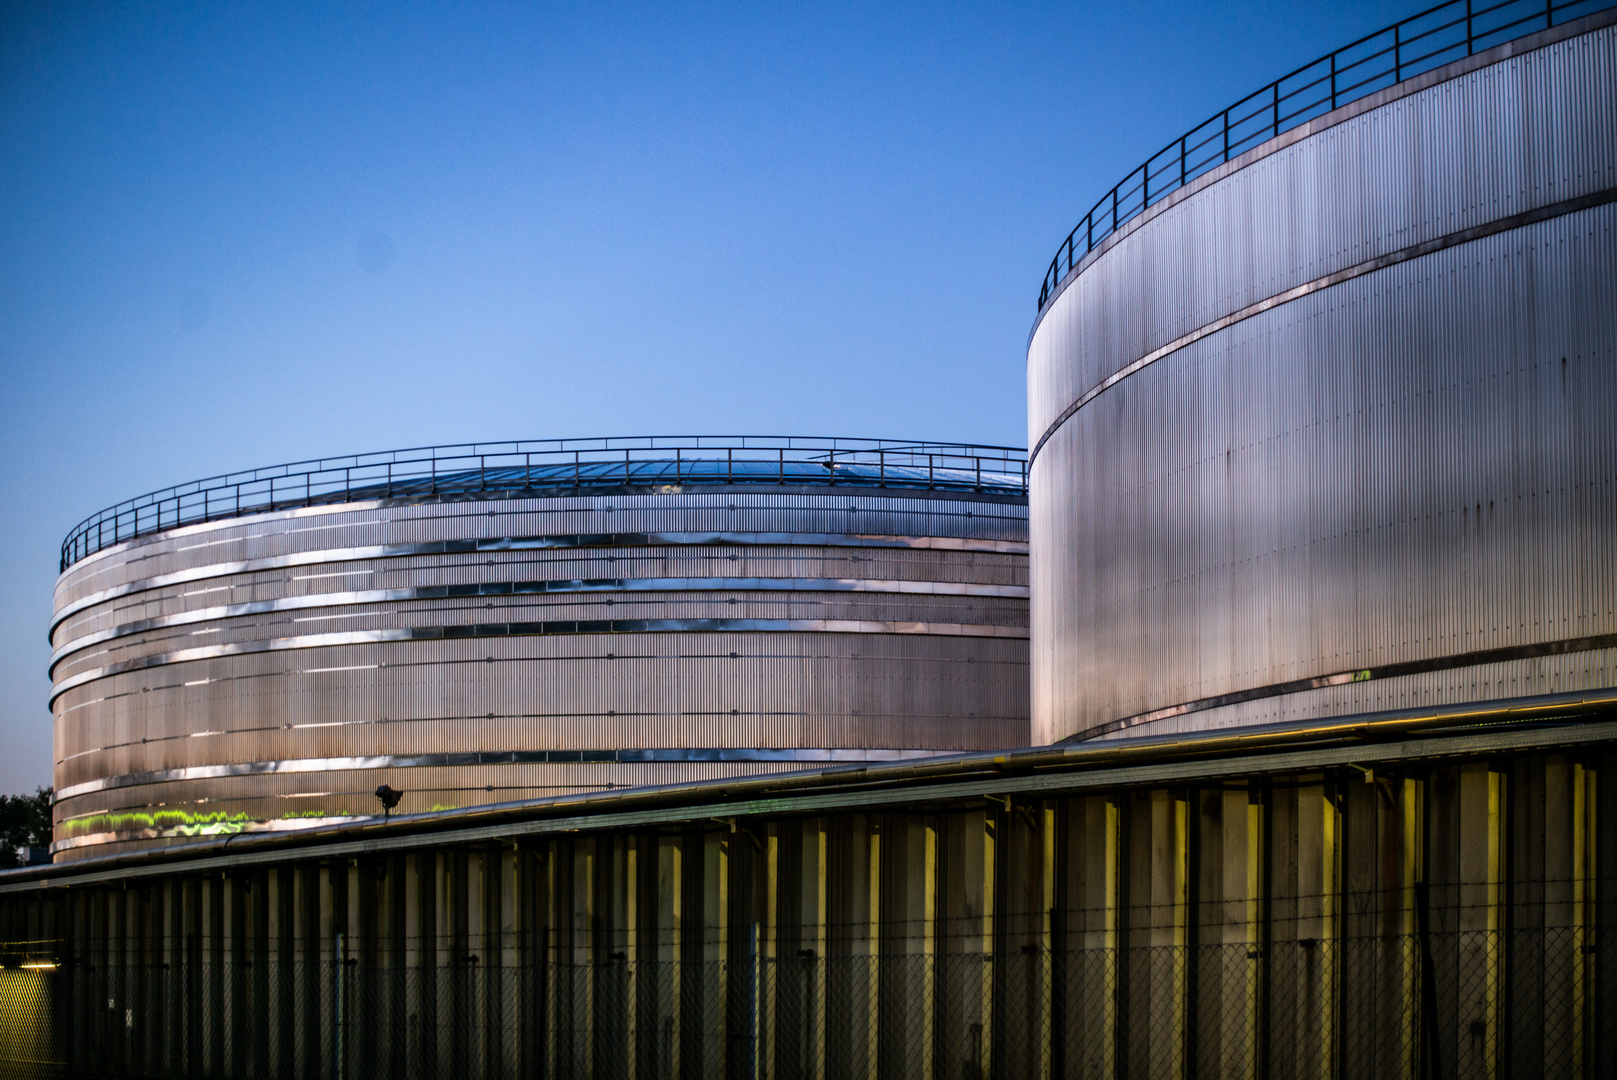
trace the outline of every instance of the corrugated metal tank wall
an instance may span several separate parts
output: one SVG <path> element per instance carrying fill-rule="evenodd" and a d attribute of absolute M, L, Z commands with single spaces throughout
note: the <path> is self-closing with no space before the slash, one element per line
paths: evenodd
<path fill-rule="evenodd" d="M 69 567 L 58 581 L 53 638 L 58 853 L 69 858 L 214 831 L 286 827 L 377 812 L 373 789 L 383 782 L 406 793 L 399 812 L 860 761 L 1027 744 L 1026 499 L 1018 494 L 793 487 L 690 487 L 654 493 L 359 503 L 276 512 L 174 529 L 102 551 Z"/>
<path fill-rule="evenodd" d="M 1029 342 L 1033 738 L 1170 731 L 1610 686 L 1617 673 L 1617 231 L 1617 29 L 1607 26 L 1520 42 L 1396 86 L 1295 129 L 1215 170 L 1124 226 L 1077 267 L 1042 313 Z"/>

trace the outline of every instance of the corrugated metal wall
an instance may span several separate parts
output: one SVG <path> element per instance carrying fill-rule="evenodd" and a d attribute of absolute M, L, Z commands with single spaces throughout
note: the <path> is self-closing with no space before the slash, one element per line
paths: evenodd
<path fill-rule="evenodd" d="M 1006 774 L 989 800 L 937 786 L 906 802 L 889 786 L 857 810 L 755 813 L 723 822 L 714 803 L 685 807 L 688 818 L 561 826 L 475 841 L 442 832 L 395 836 L 371 851 L 337 842 L 128 867 L 119 878 L 92 864 L 41 882 L 0 882 L 0 957 L 12 982 L 0 985 L 0 1066 L 30 1076 L 774 1078 L 1232 1078 L 1603 1077 L 1617 1049 L 1617 981 L 1596 945 L 1617 931 L 1617 811 L 1612 747 L 1586 744 L 1569 754 L 1486 751 L 1461 734 L 1432 757 L 1326 767 L 1306 744 L 1261 759 L 1175 762 L 1172 781 L 1107 785 L 1126 769 L 1067 773 L 1084 788 L 1052 791 L 1061 774 Z"/>
<path fill-rule="evenodd" d="M 407 792 L 400 812 L 807 767 L 817 763 L 1019 745 L 1027 743 L 1026 502 L 1017 495 L 696 487 L 667 493 L 348 505 L 261 515 L 175 530 L 103 551 L 68 568 L 58 583 L 53 657 L 58 852 L 70 857 L 202 833 L 274 827 L 374 813 L 379 783 Z"/>
<path fill-rule="evenodd" d="M 1610 26 L 1472 70 L 1268 148 L 1131 223 L 1080 268 L 1038 323 L 1030 342 L 1032 658 L 1035 741 L 1122 730 L 1163 731 L 1609 686 L 1617 670 L 1617 435 L 1617 33 Z"/>

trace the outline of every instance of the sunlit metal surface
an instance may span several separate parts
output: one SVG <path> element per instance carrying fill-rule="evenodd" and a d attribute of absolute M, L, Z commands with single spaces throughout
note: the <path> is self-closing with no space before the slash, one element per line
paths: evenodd
<path fill-rule="evenodd" d="M 1428 73 L 1302 125 L 1140 212 L 1079 263 L 1047 302 L 1030 340 L 1032 694 L 1035 740 L 1177 730 L 1617 685 L 1617 448 L 1609 420 L 1617 403 L 1617 43 L 1610 12 Z"/>
<path fill-rule="evenodd" d="M 1027 743 L 1026 501 L 1016 483 L 954 489 L 850 483 L 838 466 L 772 486 L 680 460 L 681 483 L 666 490 L 411 492 L 408 497 L 372 498 L 296 506 L 178 526 L 108 546 L 73 563 L 58 582 L 52 631 L 53 710 L 57 717 L 57 853 L 69 858 L 130 844 L 364 816 L 378 810 L 372 792 L 382 782 L 406 793 L 402 813 L 539 795 L 796 770 L 815 762 L 867 762 Z"/>
<path fill-rule="evenodd" d="M 419 555 L 517 551 L 658 547 L 675 546 L 773 546 L 810 544 L 827 547 L 887 547 L 1027 554 L 1026 540 L 1002 540 L 967 537 L 885 536 L 864 534 L 703 532 L 699 533 L 649 533 L 495 538 L 476 541 L 386 545 L 307 551 L 276 557 L 207 564 L 178 572 L 130 581 L 76 598 L 56 609 L 51 630 L 54 637 L 60 624 L 81 610 L 117 598 L 152 589 L 250 572 Z M 371 575 L 375 569 L 361 569 L 342 573 L 346 576 Z M 305 575 L 292 580 L 324 579 L 322 575 Z M 1008 515 L 1015 520 L 1025 515 L 1015 508 Z M 221 526 L 211 525 L 196 528 L 213 529 Z"/>
<path fill-rule="evenodd" d="M 345 592 L 270 600 L 196 610 L 119 625 L 64 642 L 50 658 L 51 671 L 64 656 L 119 638 L 163 628 L 200 624 L 278 611 L 305 611 L 332 607 L 420 600 L 577 593 L 686 592 L 692 590 L 795 592 L 888 592 L 921 595 L 995 596 L 1027 599 L 1027 588 L 1019 585 L 924 581 L 875 581 L 851 579 L 731 578 L 695 578 L 597 579 L 475 584 Z M 790 627 L 748 626 L 749 629 L 794 629 Z"/>

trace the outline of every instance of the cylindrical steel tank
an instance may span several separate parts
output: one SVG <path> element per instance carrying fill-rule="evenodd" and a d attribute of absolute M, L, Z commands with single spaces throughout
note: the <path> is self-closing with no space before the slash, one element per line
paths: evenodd
<path fill-rule="evenodd" d="M 616 440 L 446 448 L 316 462 L 200 482 L 141 498 L 88 519 L 65 542 L 52 631 L 57 857 L 79 857 L 208 833 L 285 828 L 383 812 L 374 790 L 384 784 L 403 793 L 398 812 L 1022 744 L 1028 742 L 1025 454 L 1019 450 L 934 444 L 749 439 L 745 440 Z"/>
<path fill-rule="evenodd" d="M 1169 732 L 1617 685 L 1617 37 L 1610 11 L 1484 49 L 1464 39 L 1417 78 L 1391 77 L 1414 51 L 1410 29 L 1387 34 L 1382 88 L 1344 105 L 1331 96 L 1350 80 L 1336 57 L 1249 99 L 1171 146 L 1145 170 L 1145 199 L 1131 218 L 1101 205 L 1057 256 L 1029 343 L 1032 712 L 1034 741 Z M 1279 132 L 1205 169 L 1196 153 L 1250 120 Z M 1284 130 L 1291 97 L 1306 79 L 1323 104 Z M 1468 7 L 1444 24 L 1464 35 Z"/>

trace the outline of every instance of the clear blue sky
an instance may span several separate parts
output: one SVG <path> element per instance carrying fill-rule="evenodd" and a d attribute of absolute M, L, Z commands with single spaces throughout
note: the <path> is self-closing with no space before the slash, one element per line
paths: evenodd
<path fill-rule="evenodd" d="M 1082 212 L 1141 159 L 1227 103 L 1292 68 L 1417 9 L 1378 1 L 1350 6 L 1266 1 L 1240 4 L 811 6 L 68 4 L 0 5 L 0 409 L 0 793 L 51 782 L 46 635 L 59 541 L 78 519 L 122 498 L 205 474 L 317 455 L 481 439 L 653 433 L 799 433 L 1025 442 L 1024 351 L 1043 267 Z"/>

